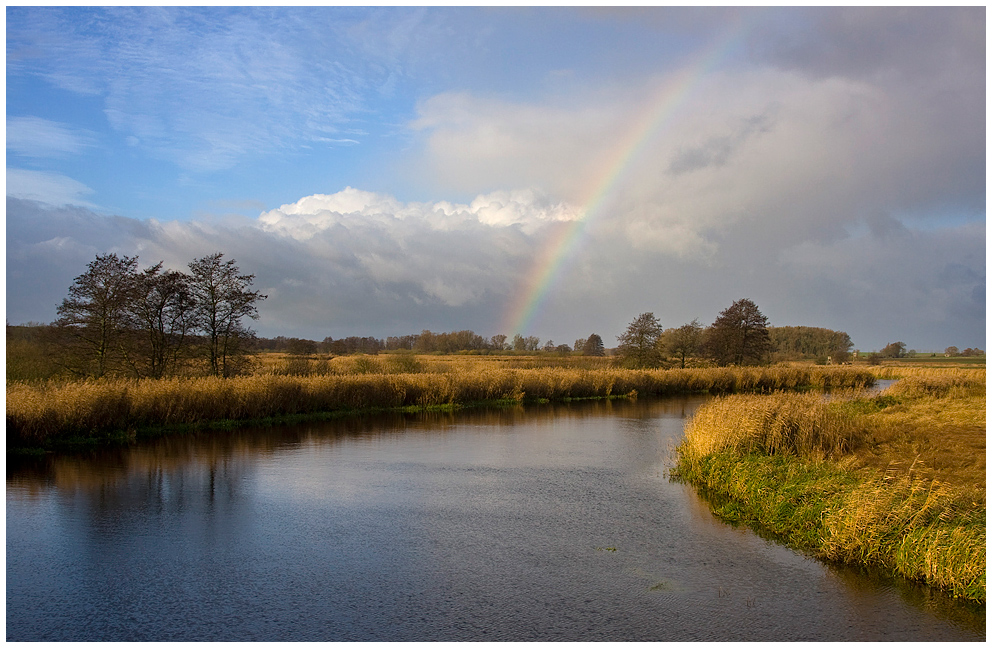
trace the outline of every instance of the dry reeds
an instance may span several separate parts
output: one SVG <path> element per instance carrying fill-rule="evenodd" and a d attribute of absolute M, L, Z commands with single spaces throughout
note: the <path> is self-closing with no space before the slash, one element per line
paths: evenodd
<path fill-rule="evenodd" d="M 856 465 L 901 474 L 911 471 L 918 477 L 933 479 L 959 487 L 985 489 L 986 430 L 985 369 L 924 369 L 909 372 L 884 392 L 880 399 L 887 405 L 865 413 L 875 427 L 873 443 L 855 456 Z"/>
<path fill-rule="evenodd" d="M 870 433 L 866 422 L 857 420 L 843 409 L 816 393 L 797 394 L 781 392 L 769 395 L 740 394 L 721 397 L 701 407 L 687 425 L 685 439 L 679 449 L 680 454 L 696 457 L 723 451 L 742 453 L 784 454 L 805 458 L 820 459 L 844 454 L 861 445 Z"/>
<path fill-rule="evenodd" d="M 909 398 L 936 397 L 984 396 L 986 387 L 985 369 L 903 369 L 896 375 L 900 378 L 889 390 L 890 394 Z"/>
<path fill-rule="evenodd" d="M 818 553 L 828 559 L 887 567 L 899 575 L 950 590 L 954 595 L 979 600 L 985 598 L 986 551 L 985 506 L 963 493 L 939 482 L 926 482 L 905 477 L 890 479 L 881 477 L 860 484 L 845 494 L 824 518 L 823 540 Z"/>
<path fill-rule="evenodd" d="M 297 373 L 263 374 L 225 379 L 213 377 L 35 383 L 7 383 L 7 445 L 42 445 L 46 440 L 76 436 L 92 437 L 139 428 L 197 424 L 217 420 L 243 420 L 368 408 L 426 407 L 504 400 L 561 400 L 624 396 L 634 392 L 643 396 L 660 396 L 700 392 L 720 393 L 865 384 L 873 378 L 869 372 L 847 368 L 744 368 L 657 370 L 591 369 L 558 367 L 511 369 L 486 361 L 449 362 L 409 357 L 400 360 L 388 357 L 358 356 L 330 361 L 319 371 L 305 370 L 302 362 Z"/>

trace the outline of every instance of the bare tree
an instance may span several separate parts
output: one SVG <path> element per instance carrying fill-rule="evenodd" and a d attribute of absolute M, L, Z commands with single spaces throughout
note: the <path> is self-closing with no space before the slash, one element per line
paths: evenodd
<path fill-rule="evenodd" d="M 163 271 L 161 261 L 135 277 L 131 298 L 128 306 L 131 334 L 133 341 L 126 349 L 126 357 L 138 375 L 144 375 L 157 378 L 176 368 L 193 326 L 195 304 L 187 275 L 173 270 Z"/>
<path fill-rule="evenodd" d="M 241 275 L 234 260 L 222 261 L 223 253 L 218 252 L 190 262 L 192 292 L 196 301 L 195 320 L 198 327 L 205 334 L 211 371 L 214 375 L 227 376 L 236 373 L 238 361 L 246 354 L 254 332 L 243 324 L 242 318 L 258 319 L 257 302 L 267 297 L 256 291 L 249 290 L 255 275 Z"/>
<path fill-rule="evenodd" d="M 69 343 L 64 363 L 73 371 L 102 377 L 112 370 L 116 361 L 120 359 L 128 310 L 136 276 L 137 258 L 112 254 L 99 255 L 89 264 L 86 272 L 76 278 L 69 290 L 69 295 L 58 308 L 56 325 Z"/>

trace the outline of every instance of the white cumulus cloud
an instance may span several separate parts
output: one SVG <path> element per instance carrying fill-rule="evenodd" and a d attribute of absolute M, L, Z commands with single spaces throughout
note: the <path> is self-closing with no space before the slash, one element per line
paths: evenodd
<path fill-rule="evenodd" d="M 401 203 L 391 196 L 369 192 L 348 187 L 334 194 L 315 194 L 259 215 L 259 222 L 264 229 L 303 240 L 335 227 L 354 228 L 373 228 L 383 231 L 403 231 L 407 228 L 417 227 L 427 231 L 457 230 L 479 225 L 496 227 L 519 226 L 522 231 L 532 233 L 547 223 L 575 220 L 581 216 L 578 210 L 564 203 L 550 201 L 531 190 L 499 191 L 477 197 L 468 204 L 459 204 L 445 201 Z M 409 225 L 401 225 L 396 221 L 409 221 Z"/>

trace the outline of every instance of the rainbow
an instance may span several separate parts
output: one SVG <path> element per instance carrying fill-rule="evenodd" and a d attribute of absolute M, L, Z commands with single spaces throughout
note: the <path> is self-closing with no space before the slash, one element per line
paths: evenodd
<path fill-rule="evenodd" d="M 745 30 L 743 24 L 738 24 L 703 50 L 694 63 L 684 68 L 660 89 L 618 143 L 597 176 L 599 181 L 588 183 L 592 190 L 578 202 L 582 206 L 578 218 L 558 228 L 551 234 L 516 292 L 517 296 L 510 307 L 502 330 L 522 334 L 529 329 L 540 313 L 554 287 L 563 275 L 568 261 L 574 257 L 582 242 L 591 222 L 602 213 L 602 208 L 624 174 L 648 143 L 670 122 L 672 117 L 698 84 L 742 37 Z"/>

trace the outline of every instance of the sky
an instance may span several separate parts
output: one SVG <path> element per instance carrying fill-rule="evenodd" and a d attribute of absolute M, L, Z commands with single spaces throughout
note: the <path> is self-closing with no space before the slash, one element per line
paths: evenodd
<path fill-rule="evenodd" d="M 877 350 L 897 340 L 916 350 L 985 347 L 986 8 L 587 8 L 379 7 L 288 8 L 6 7 L 6 316 L 8 323 L 51 322 L 71 283 L 97 255 L 115 252 L 183 271 L 191 260 L 219 251 L 256 279 L 253 286 L 267 296 L 252 327 L 264 337 L 394 336 L 470 329 L 483 336 L 520 334 L 568 344 L 597 332 L 609 348 L 639 314 L 652 311 L 666 329 L 697 319 L 706 326 L 737 299 L 751 298 L 773 326 L 817 326 L 848 332 L 858 350 Z"/>

